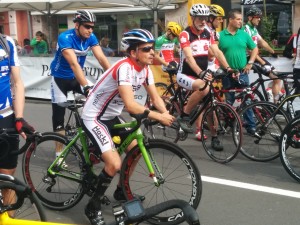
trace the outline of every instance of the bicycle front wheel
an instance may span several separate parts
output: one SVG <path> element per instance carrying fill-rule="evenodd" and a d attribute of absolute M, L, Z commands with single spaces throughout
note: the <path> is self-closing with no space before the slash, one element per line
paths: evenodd
<path fill-rule="evenodd" d="M 294 178 L 296 181 L 300 182 L 300 128 L 300 117 L 296 117 L 298 118 L 293 119 L 285 128 L 282 132 L 279 148 L 281 162 L 282 162 L 283 166 L 290 176 Z"/>
<path fill-rule="evenodd" d="M 68 140 L 63 136 L 53 132 L 43 133 L 42 137 L 37 144 L 36 148 L 29 149 L 24 153 L 23 158 L 22 169 L 24 180 L 31 188 L 42 202 L 42 204 L 51 209 L 58 210 L 63 210 L 68 209 L 74 206 L 82 199 L 84 192 L 82 187 L 83 171 L 83 166 L 84 158 L 77 146 L 73 145 L 68 152 L 65 158 L 65 167 L 60 167 L 54 168 L 55 174 L 49 174 L 47 170 L 55 159 L 55 146 L 60 145 L 64 149 L 68 143 Z"/>
<path fill-rule="evenodd" d="M 210 158 L 217 162 L 222 163 L 227 163 L 234 159 L 237 155 L 241 147 L 242 142 L 241 123 L 240 119 L 234 108 L 226 103 L 220 102 L 215 102 L 214 105 L 206 109 L 203 115 L 201 126 L 201 139 L 204 149 Z M 217 137 L 219 141 L 219 145 L 213 141 L 213 137 Z"/>
<path fill-rule="evenodd" d="M 191 158 L 179 146 L 161 139 L 150 139 L 146 146 L 147 151 L 153 168 L 155 171 L 155 175 L 158 180 L 158 184 L 156 186 L 153 179 L 153 174 L 150 174 L 145 162 L 138 146 L 134 147 L 126 156 L 123 162 L 120 177 L 125 195 L 128 200 L 133 198 L 135 194 L 146 197 L 142 204 L 147 208 L 172 199 L 179 199 L 187 201 L 195 210 L 198 206 L 201 198 L 202 188 L 202 183 L 200 173 L 197 167 Z M 164 212 L 150 219 L 149 222 L 155 224 L 176 224 L 183 222 L 181 210 L 172 209 Z"/>
<path fill-rule="evenodd" d="M 46 217 L 43 208 L 35 194 L 30 190 L 26 190 L 26 186 L 18 185 L 13 183 L 5 182 L 1 182 L 0 185 L 0 206 L 2 209 L 10 204 L 13 204 L 24 199 L 23 203 L 20 207 L 15 210 L 6 212 L 10 215 L 10 216 L 14 218 L 23 220 L 42 221 L 46 221 Z"/>
<path fill-rule="evenodd" d="M 276 110 L 278 106 L 276 104 L 269 102 L 255 102 L 248 105 L 239 113 L 241 118 L 243 122 L 243 131 L 244 137 L 241 152 L 244 156 L 254 161 L 259 161 L 264 162 L 272 160 L 279 157 L 279 153 L 278 148 L 280 136 L 283 129 L 288 123 L 289 119 L 284 110 L 280 109 L 276 115 L 272 119 L 271 116 L 275 109 Z M 249 120 L 249 116 L 255 124 L 255 132 L 249 132 Z M 268 121 L 271 118 L 269 122 Z"/>

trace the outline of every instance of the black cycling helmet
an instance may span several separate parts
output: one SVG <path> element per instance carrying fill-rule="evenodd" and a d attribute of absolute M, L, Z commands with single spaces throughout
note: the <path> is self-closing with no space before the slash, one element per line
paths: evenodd
<path fill-rule="evenodd" d="M 81 23 L 86 22 L 90 22 L 94 23 L 96 22 L 96 18 L 94 14 L 86 10 L 79 10 L 75 13 L 73 21 L 74 23 L 77 22 Z"/>
<path fill-rule="evenodd" d="M 257 16 L 261 17 L 262 16 L 262 12 L 258 7 L 254 6 L 252 6 L 246 14 L 246 16 Z"/>
<path fill-rule="evenodd" d="M 129 31 L 125 33 L 124 32 L 121 42 L 121 49 L 124 51 L 126 51 L 129 47 L 134 46 L 140 43 L 154 43 L 155 41 L 155 40 L 153 36 L 148 30 L 142 29 L 133 29 Z"/>

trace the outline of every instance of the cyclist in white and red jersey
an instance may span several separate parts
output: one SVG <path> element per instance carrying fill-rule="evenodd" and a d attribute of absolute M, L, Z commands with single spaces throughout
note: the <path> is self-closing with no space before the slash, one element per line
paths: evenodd
<path fill-rule="evenodd" d="M 101 199 L 116 173 L 121 169 L 121 159 L 115 146 L 111 136 L 119 136 L 123 138 L 119 130 L 112 130 L 113 125 L 121 122 L 120 116 L 124 107 L 129 113 L 136 114 L 140 114 L 149 109 L 135 101 L 134 95 L 143 85 L 150 97 L 155 107 L 158 111 L 150 111 L 148 117 L 152 119 L 156 120 L 165 125 L 170 126 L 174 119 L 169 113 L 166 108 L 163 101 L 160 97 L 155 88 L 153 75 L 150 69 L 149 65 L 153 63 L 154 57 L 154 44 L 155 40 L 149 31 L 142 29 L 133 29 L 123 35 L 121 45 L 129 56 L 118 61 L 109 69 L 103 74 L 94 86 L 87 99 L 82 113 L 83 127 L 87 134 L 98 151 L 101 152 L 101 157 L 105 164 L 104 168 L 99 176 L 99 181 L 93 195 L 85 209 L 85 212 L 92 225 L 99 225 L 105 223 L 101 214 Z M 119 185 L 113 195 L 116 200 L 126 200 Z M 142 201 L 144 196 L 138 196 Z"/>
<path fill-rule="evenodd" d="M 172 62 L 170 66 L 174 66 L 175 56 L 174 56 L 176 51 L 179 51 L 179 44 L 178 37 L 182 30 L 182 28 L 178 23 L 174 22 L 169 22 L 167 25 L 166 29 L 166 33 L 156 39 L 155 44 L 155 58 L 161 63 L 163 67 L 161 68 L 165 71 L 167 70 L 166 69 L 169 65 L 170 62 Z"/>
<path fill-rule="evenodd" d="M 206 29 L 206 24 L 209 14 L 209 8 L 204 4 L 194 4 L 190 10 L 190 14 L 192 21 L 192 25 L 188 27 L 180 34 L 179 38 L 181 49 L 180 67 L 177 76 L 177 83 L 181 86 L 189 90 L 194 90 L 188 101 L 183 113 L 177 120 L 184 131 L 191 133 L 193 132 L 190 122 L 189 114 L 192 110 L 208 93 L 209 89 L 206 85 L 206 82 L 212 80 L 211 74 L 207 74 L 206 71 L 208 64 L 208 50 L 211 49 L 222 66 L 228 70 L 231 70 L 223 54 L 219 49 L 210 31 Z M 223 147 L 221 143 L 218 139 L 215 132 L 212 136 L 212 146 L 215 150 L 222 151 Z"/>

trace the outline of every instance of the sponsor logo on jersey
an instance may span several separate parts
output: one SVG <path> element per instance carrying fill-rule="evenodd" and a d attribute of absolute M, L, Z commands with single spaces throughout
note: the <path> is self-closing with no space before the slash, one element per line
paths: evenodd
<path fill-rule="evenodd" d="M 103 135 L 101 129 L 97 126 L 92 129 L 92 130 L 98 139 L 101 145 L 103 146 L 109 142 L 107 139 L 107 136 Z"/>

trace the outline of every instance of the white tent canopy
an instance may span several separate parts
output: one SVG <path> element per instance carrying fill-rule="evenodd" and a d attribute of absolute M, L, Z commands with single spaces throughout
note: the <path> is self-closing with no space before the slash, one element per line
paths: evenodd
<path fill-rule="evenodd" d="M 0 0 L 0 11 L 21 10 L 36 11 L 42 14 L 46 15 L 50 18 L 52 14 L 56 14 L 63 10 L 76 10 L 85 8 L 86 9 L 107 9 L 112 8 L 116 10 L 121 9 L 123 10 L 140 7 L 153 11 L 154 23 L 154 34 L 157 38 L 158 29 L 157 22 L 157 12 L 165 7 L 175 6 L 173 7 L 176 8 L 177 4 L 187 2 L 187 0 L 111 0 L 107 1 L 99 0 L 89 0 L 85 1 L 81 0 Z"/>

